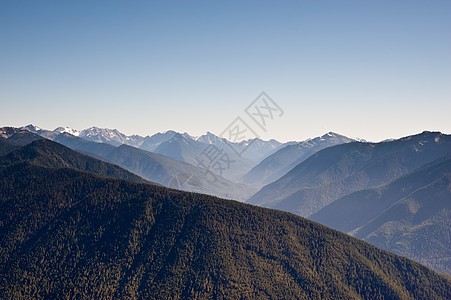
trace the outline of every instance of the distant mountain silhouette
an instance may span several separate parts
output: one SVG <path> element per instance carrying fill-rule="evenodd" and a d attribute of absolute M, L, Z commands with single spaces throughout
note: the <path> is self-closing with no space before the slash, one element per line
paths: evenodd
<path fill-rule="evenodd" d="M 291 144 L 296 142 L 281 143 L 273 139 L 266 141 L 259 138 L 256 138 L 244 141 L 236 142 L 231 142 L 224 138 L 221 138 L 209 132 L 205 133 L 207 134 L 201 136 L 196 139 L 196 141 L 201 142 L 205 144 L 211 144 L 217 146 L 218 148 L 230 151 L 231 147 L 236 149 L 237 151 L 241 150 L 245 150 L 242 154 L 243 158 L 247 159 L 256 164 L 269 155 L 270 155 L 285 145 Z"/>
<path fill-rule="evenodd" d="M 372 188 L 386 184 L 401 176 L 437 159 L 451 151 L 451 136 L 435 132 L 423 132 L 422 134 L 406 137 L 395 141 L 379 143 L 367 143 L 355 142 L 329 147 L 316 153 L 298 165 L 280 179 L 264 187 L 247 201 L 249 203 L 288 211 L 304 216 L 309 216 L 336 200 L 355 191 Z"/>
<path fill-rule="evenodd" d="M 175 133 L 172 138 L 162 143 L 156 148 L 154 152 L 160 154 L 168 156 L 178 160 L 186 162 L 195 165 L 197 162 L 195 157 L 200 155 L 207 145 L 196 141 L 179 133 Z"/>
<path fill-rule="evenodd" d="M 86 140 L 90 141 L 106 143 L 116 146 L 120 145 L 125 144 L 133 146 L 138 147 L 143 143 L 144 138 L 138 135 L 127 136 L 115 129 L 101 128 L 96 127 L 92 127 L 81 131 L 78 136 Z"/>
<path fill-rule="evenodd" d="M 209 147 L 215 147 L 214 151 L 221 152 L 220 157 L 224 157 L 224 162 L 221 168 L 224 169 L 220 171 L 221 175 L 226 178 L 233 181 L 238 181 L 241 176 L 247 172 L 254 164 L 249 160 L 243 157 L 236 155 L 228 145 L 226 140 L 217 139 L 214 144 L 206 144 L 181 134 L 177 133 L 170 139 L 162 143 L 156 148 L 155 153 L 162 154 L 187 163 L 197 166 L 201 166 L 207 164 L 202 162 L 205 151 L 209 151 Z"/>
<path fill-rule="evenodd" d="M 258 138 L 247 141 L 233 143 L 217 136 L 209 132 L 197 138 L 192 137 L 187 133 L 178 133 L 174 131 L 169 131 L 144 137 L 137 135 L 128 136 L 115 129 L 93 127 L 79 131 L 73 129 L 68 127 L 59 127 L 52 131 L 42 129 L 36 126 L 30 124 L 22 128 L 52 140 L 56 138 L 59 134 L 67 133 L 91 142 L 104 143 L 114 146 L 127 145 L 171 157 L 180 161 L 189 163 L 195 166 L 199 165 L 198 160 L 208 145 L 213 145 L 225 153 L 230 159 L 232 166 L 221 171 L 221 176 L 233 181 L 238 181 L 258 162 L 262 159 L 271 154 L 280 147 L 290 143 L 282 144 L 274 140 L 264 141 Z M 246 149 L 242 155 L 237 155 L 234 151 L 235 148 Z"/>
<path fill-rule="evenodd" d="M 142 144 L 141 144 L 139 148 L 147 151 L 154 152 L 160 144 L 169 140 L 173 138 L 176 133 L 175 131 L 165 131 L 167 132 L 154 134 L 155 135 L 145 137 Z"/>
<path fill-rule="evenodd" d="M 116 164 L 141 176 L 151 181 L 183 190 L 201 192 L 218 196 L 225 198 L 244 201 L 256 190 L 246 185 L 233 182 L 218 175 L 212 176 L 207 173 L 205 169 L 191 165 L 173 158 L 133 147 L 125 145 L 117 147 L 107 144 L 86 141 L 80 138 L 65 133 L 55 137 L 55 141 L 73 149 L 105 160 Z M 192 178 L 194 181 L 189 184 L 185 184 L 186 178 Z M 177 182 L 180 178 L 184 183 Z"/>

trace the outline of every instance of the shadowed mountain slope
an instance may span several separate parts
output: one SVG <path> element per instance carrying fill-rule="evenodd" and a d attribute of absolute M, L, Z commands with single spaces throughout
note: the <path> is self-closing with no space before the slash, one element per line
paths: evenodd
<path fill-rule="evenodd" d="M 316 153 L 275 182 L 264 187 L 246 202 L 250 203 L 291 212 L 304 216 L 309 216 L 337 199 L 356 191 L 372 188 L 386 184 L 438 158 L 451 152 L 451 136 L 436 132 L 424 132 L 420 134 L 389 142 L 377 143 L 366 143 L 354 142 L 326 148 Z"/>
<path fill-rule="evenodd" d="M 95 159 L 77 152 L 55 142 L 45 139 L 41 139 L 11 152 L 4 156 L 0 157 L 0 167 L 4 167 L 16 164 L 20 164 L 25 162 L 35 165 L 51 168 L 73 168 L 95 173 L 101 175 L 143 183 L 152 183 L 115 165 Z"/>
<path fill-rule="evenodd" d="M 294 144 L 290 144 L 280 149 L 273 154 L 267 157 L 257 165 L 250 170 L 243 178 L 245 183 L 264 185 L 275 181 L 280 178 L 296 166 L 318 151 L 328 147 L 351 142 L 355 140 L 346 137 L 332 132 L 330 132 L 322 136 Z"/>
<path fill-rule="evenodd" d="M 0 141 L 5 141 L 9 143 L 10 144 L 17 146 L 23 146 L 28 144 L 34 141 L 43 139 L 44 138 L 40 136 L 29 131 L 11 127 L 2 127 L 4 128 L 0 128 Z"/>
<path fill-rule="evenodd" d="M 377 246 L 390 251 L 419 261 L 441 272 L 451 274 L 451 221 L 451 155 L 447 155 L 382 187 L 354 192 L 335 201 L 311 216 L 310 219 L 363 239 Z"/>

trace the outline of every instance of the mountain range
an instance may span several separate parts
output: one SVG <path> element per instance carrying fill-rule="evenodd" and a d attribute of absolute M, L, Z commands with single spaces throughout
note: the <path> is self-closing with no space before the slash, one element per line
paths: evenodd
<path fill-rule="evenodd" d="M 25 163 L 48 168 L 68 168 L 86 171 L 106 176 L 143 183 L 157 184 L 148 181 L 115 165 L 99 160 L 95 159 L 72 150 L 64 146 L 46 139 L 40 139 L 31 142 L 31 143 L 10 151 L 6 154 L 0 157 L 0 167 L 9 166 L 13 164 L 21 164 Z"/>
<path fill-rule="evenodd" d="M 98 174 L 82 169 L 92 159 L 51 141 L 36 140 L 1 157 L 0 174 L 0 299 L 23 298 L 122 298 L 135 299 L 188 298 L 205 299 L 228 298 L 254 299 L 261 298 L 296 299 L 447 299 L 451 297 L 451 280 L 411 260 L 379 249 L 367 243 L 293 214 L 249 205 L 205 195 L 174 190 L 148 183 L 140 183 Z M 101 166 L 106 162 L 98 161 L 96 165 Z"/>
<path fill-rule="evenodd" d="M 80 137 L 80 133 L 68 128 L 60 128 L 49 133 L 41 129 L 34 131 L 72 149 L 108 163 L 113 163 L 150 181 L 181 190 L 204 193 L 230 199 L 234 199 L 261 206 L 283 210 L 303 216 L 369 242 L 388 251 L 414 259 L 440 272 L 451 274 L 450 232 L 451 228 L 449 220 L 451 198 L 447 184 L 449 176 L 446 170 L 447 155 L 451 152 L 449 136 L 436 132 L 428 132 L 395 140 L 386 140 L 380 143 L 361 142 L 330 132 L 322 136 L 297 143 L 260 142 L 255 139 L 249 147 L 256 147 L 249 154 L 258 152 L 258 147 L 267 147 L 262 153 L 272 153 L 256 164 L 257 159 L 237 158 L 228 141 L 209 133 L 196 139 L 187 134 L 171 131 L 144 138 L 141 149 L 125 144 L 114 146 L 110 143 L 99 142 L 99 136 L 94 142 Z M 207 171 L 196 164 L 199 154 L 212 146 L 238 160 L 239 164 L 231 168 L 233 180 L 229 180 L 222 176 L 215 176 L 214 181 Z M 20 135 L 11 137 L 0 144 L 0 153 L 18 148 L 10 143 L 14 139 L 21 140 Z M 99 134 L 112 137 L 116 131 L 100 130 Z M 265 182 L 270 182 L 258 192 L 254 194 Z M 144 145 L 153 151 L 142 150 Z M 250 170 L 243 178 L 246 169 Z M 106 141 L 106 136 L 100 139 Z"/>
<path fill-rule="evenodd" d="M 88 155 L 114 163 L 148 180 L 159 183 L 163 185 L 184 190 L 200 192 L 220 196 L 224 198 L 239 200 L 243 201 L 255 191 L 252 187 L 242 184 L 233 182 L 221 176 L 212 176 L 203 169 L 189 164 L 171 157 L 147 151 L 123 144 L 117 147 L 104 143 L 92 142 L 64 133 L 55 137 L 54 141 L 64 145 L 74 150 L 79 151 Z"/>
<path fill-rule="evenodd" d="M 287 173 L 296 166 L 318 151 L 331 146 L 352 142 L 356 140 L 331 132 L 330 132 L 322 136 L 296 143 L 291 143 L 280 149 L 267 157 L 257 165 L 250 170 L 244 177 L 244 182 L 251 184 L 265 185 L 275 181 Z"/>
<path fill-rule="evenodd" d="M 36 134 L 30 133 L 29 131 L 11 127 L 2 127 L 0 130 L 0 140 L 5 147 L 9 147 L 10 149 L 14 149 L 28 144 L 31 142 L 42 139 L 42 137 Z M 7 152 L 5 150 L 5 155 Z"/>
<path fill-rule="evenodd" d="M 326 148 L 314 154 L 294 168 L 281 178 L 272 183 L 265 186 L 246 202 L 250 203 L 288 211 L 307 217 L 339 198 L 356 191 L 375 187 L 385 184 L 450 152 L 451 148 L 451 136 L 442 134 L 438 132 L 424 132 L 420 134 L 389 142 L 373 143 L 352 142 Z"/>
<path fill-rule="evenodd" d="M 451 205 L 449 160 L 451 153 L 451 136 L 436 132 L 424 132 L 417 135 L 379 143 L 367 143 L 355 142 L 329 147 L 314 154 L 278 180 L 264 187 L 246 202 L 296 213 L 369 242 L 384 249 L 419 261 L 441 272 L 451 274 L 451 254 L 450 223 Z"/>
<path fill-rule="evenodd" d="M 225 157 L 230 164 L 229 168 L 220 167 L 220 172 L 216 172 L 221 176 L 233 181 L 240 181 L 243 176 L 262 159 L 281 147 L 290 143 L 283 144 L 274 140 L 264 141 L 258 138 L 250 140 L 237 142 L 232 142 L 208 132 L 206 134 L 196 138 L 191 136 L 187 133 L 180 133 L 173 131 L 169 131 L 144 137 L 137 135 L 128 136 L 115 129 L 110 129 L 94 127 L 79 131 L 66 127 L 59 127 L 52 131 L 43 129 L 31 124 L 20 128 L 25 129 L 44 137 L 52 140 L 62 133 L 68 133 L 88 141 L 109 144 L 114 146 L 127 145 L 167 156 L 197 166 L 203 155 L 210 145 L 221 151 L 221 157 Z M 244 146 L 245 150 L 241 156 L 235 153 L 234 149 L 243 149 Z"/>
<path fill-rule="evenodd" d="M 443 273 L 451 274 L 451 179 L 451 154 L 448 154 L 417 170 L 411 172 L 382 187 L 368 189 L 352 193 L 333 202 L 312 215 L 310 219 L 367 241 L 381 248 L 386 249 L 394 253 L 414 259 Z"/>
<path fill-rule="evenodd" d="M 194 184 L 176 184 L 186 190 L 200 191 L 222 197 L 243 200 L 248 198 L 263 184 L 249 178 L 263 177 L 266 181 L 287 171 L 296 164 L 319 150 L 329 146 L 352 141 L 352 139 L 333 133 L 299 143 L 290 142 L 283 144 L 274 140 L 266 141 L 257 138 L 253 140 L 232 143 L 209 132 L 198 138 L 194 138 L 188 134 L 169 131 L 145 137 L 141 137 L 137 135 L 127 136 L 114 129 L 104 129 L 93 127 L 80 131 L 65 127 L 59 127 L 53 131 L 45 130 L 33 125 L 29 125 L 22 128 L 65 145 L 75 150 L 80 151 L 93 157 L 102 159 L 119 165 L 149 180 L 168 186 L 180 177 L 183 182 L 190 182 Z M 209 158 L 214 155 L 222 159 L 221 164 L 217 163 L 209 164 Z M 233 147 L 247 147 L 242 156 L 233 151 Z M 136 149 L 147 149 L 153 153 Z M 255 166 L 258 161 L 263 158 L 262 162 Z M 192 165 L 180 164 L 180 161 Z M 211 178 L 214 174 L 213 184 Z M 119 150 L 112 147 L 120 147 Z"/>

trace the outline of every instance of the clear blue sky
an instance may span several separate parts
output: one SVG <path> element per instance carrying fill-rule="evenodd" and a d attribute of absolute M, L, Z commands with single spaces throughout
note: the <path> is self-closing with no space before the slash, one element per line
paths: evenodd
<path fill-rule="evenodd" d="M 270 123 L 266 133 L 258 132 L 262 137 L 283 140 L 299 140 L 332 131 L 372 140 L 403 136 L 427 130 L 436 130 L 451 134 L 451 1 L 189 1 L 0 1 L 0 125 L 20 126 L 31 123 L 49 129 L 64 125 L 79 129 L 93 126 L 116 128 L 124 133 L 145 135 L 171 129 L 199 135 L 208 130 L 219 135 L 237 116 L 244 116 L 244 108 L 262 91 L 266 91 L 285 111 L 284 115 Z"/>

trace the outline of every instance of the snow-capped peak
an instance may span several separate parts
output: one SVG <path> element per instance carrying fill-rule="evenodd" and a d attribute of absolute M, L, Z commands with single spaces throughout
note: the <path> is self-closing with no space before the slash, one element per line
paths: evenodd
<path fill-rule="evenodd" d="M 337 137 L 337 134 L 333 132 L 328 132 L 322 136 L 320 137 L 324 139 L 325 138 L 330 138 Z"/>
<path fill-rule="evenodd" d="M 79 137 L 91 141 L 97 142 L 108 143 L 112 145 L 117 146 L 124 144 L 129 145 L 134 147 L 138 147 L 144 142 L 144 137 L 137 135 L 128 136 L 122 133 L 116 129 L 100 128 L 95 126 L 83 130 L 79 133 Z"/>
<path fill-rule="evenodd" d="M 35 133 L 42 130 L 40 127 L 30 124 L 29 125 L 22 127 L 19 129 L 24 129 L 29 131 Z"/>
<path fill-rule="evenodd" d="M 368 143 L 368 141 L 362 138 L 360 138 L 357 137 L 353 139 L 357 141 L 359 142 L 366 143 Z"/>
<path fill-rule="evenodd" d="M 80 134 L 80 132 L 76 130 L 69 127 L 59 127 L 55 129 L 54 132 L 61 133 L 68 133 L 75 136 L 79 136 Z"/>

